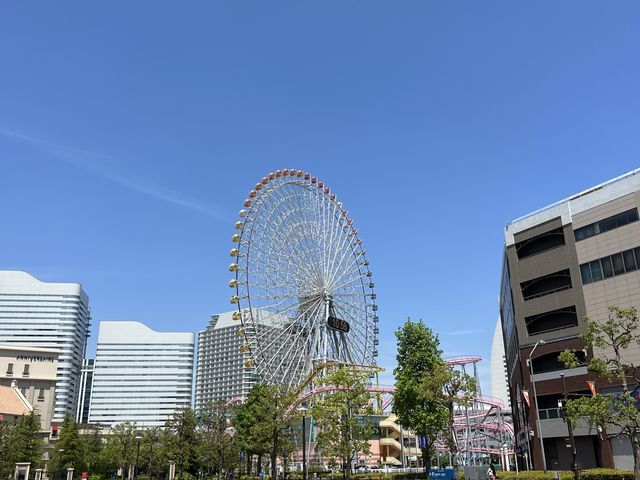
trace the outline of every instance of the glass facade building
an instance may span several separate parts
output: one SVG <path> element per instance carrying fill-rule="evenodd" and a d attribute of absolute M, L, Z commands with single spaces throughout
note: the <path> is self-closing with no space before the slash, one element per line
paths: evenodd
<path fill-rule="evenodd" d="M 11 345 L 22 345 L 39 348 L 49 348 L 59 351 L 53 420 L 61 420 L 67 412 L 75 415 L 80 388 L 81 368 L 86 347 L 90 324 L 89 298 L 79 284 L 43 282 L 25 272 L 17 271 L 0 271 L 0 343 Z"/>

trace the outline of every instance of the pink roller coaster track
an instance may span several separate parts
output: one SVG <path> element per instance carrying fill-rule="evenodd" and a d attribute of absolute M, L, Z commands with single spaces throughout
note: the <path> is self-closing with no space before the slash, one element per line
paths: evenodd
<path fill-rule="evenodd" d="M 505 405 L 501 400 L 484 396 L 478 396 L 470 402 L 470 407 L 458 413 L 454 421 L 454 428 L 458 435 L 470 434 L 484 436 L 488 432 L 513 439 L 514 432 L 512 424 L 504 420 L 503 413 Z M 296 404 L 299 404 L 315 396 L 326 392 L 348 390 L 348 387 L 330 386 L 318 386 L 304 392 L 298 398 Z M 395 388 L 390 386 L 367 386 L 366 390 L 372 393 L 389 395 L 382 403 L 382 411 L 387 410 L 393 400 Z M 476 446 L 468 444 L 460 447 L 460 453 L 502 454 L 501 450 L 488 445 Z M 475 372 L 475 364 L 481 361 L 481 357 L 460 357 L 447 360 L 447 364 L 451 366 L 460 366 L 464 369 L 465 365 L 473 364 Z M 442 452 L 448 450 L 442 442 L 438 442 L 435 447 Z M 513 454 L 512 447 L 508 447 L 506 454 Z"/>

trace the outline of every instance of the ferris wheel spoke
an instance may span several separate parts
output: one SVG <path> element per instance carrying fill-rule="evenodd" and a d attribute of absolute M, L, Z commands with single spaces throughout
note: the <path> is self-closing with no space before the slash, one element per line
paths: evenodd
<path fill-rule="evenodd" d="M 341 239 L 341 243 L 340 248 L 341 252 L 337 253 L 333 263 L 333 269 L 329 275 L 330 281 L 333 281 L 338 271 L 340 271 L 343 264 L 348 257 L 356 253 L 350 248 L 346 248 L 351 245 L 352 236 L 347 233 L 345 233 L 343 228 L 344 234 Z"/>
<path fill-rule="evenodd" d="M 302 231 L 303 233 L 302 238 L 306 244 L 306 253 L 304 249 L 303 252 L 308 254 L 314 250 L 313 245 L 309 242 L 313 240 L 309 238 L 310 236 L 303 228 Z M 296 213 L 294 214 L 300 218 L 300 224 L 307 227 L 307 229 L 311 229 L 314 224 L 306 219 L 299 214 L 305 210 L 301 208 L 297 210 L 291 210 Z M 294 194 L 290 196 L 287 200 L 291 202 L 295 201 L 300 206 L 300 200 L 299 195 Z M 279 190 L 275 193 L 281 198 L 283 198 L 284 192 Z M 308 264 L 317 267 L 317 261 L 313 261 Z M 319 276 L 321 274 L 320 270 L 316 268 L 316 272 Z M 282 214 L 281 217 L 285 217 Z M 287 240 L 286 236 L 284 240 Z M 285 212 L 281 212 L 284 214 Z"/>
<path fill-rule="evenodd" d="M 291 379 L 289 383 L 290 385 L 294 379 L 291 375 L 290 372 L 291 367 L 295 364 L 293 371 L 293 375 L 301 376 L 307 374 L 311 367 L 309 360 L 308 362 L 307 345 L 313 337 L 312 335 L 306 335 L 301 345 L 296 347 L 301 351 L 297 355 L 287 355 L 291 359 L 288 365 L 288 369 L 283 373 L 284 378 L 289 378 Z M 306 371 L 304 369 L 304 365 L 301 365 L 303 361 L 307 364 Z"/>
<path fill-rule="evenodd" d="M 264 221 L 265 224 L 269 226 L 269 231 L 266 230 L 258 233 L 258 237 L 256 239 L 256 244 L 261 245 L 264 238 L 274 237 L 280 240 L 285 245 L 290 247 L 288 254 L 299 257 L 298 263 L 303 270 L 312 265 L 312 262 L 302 262 L 303 258 L 307 258 L 308 256 L 305 252 L 300 250 L 299 245 L 300 242 L 291 241 L 296 237 L 290 233 L 286 234 L 282 234 L 280 231 L 280 222 L 285 222 L 286 219 L 284 215 L 279 216 L 275 221 L 271 218 L 274 212 L 272 211 L 267 216 Z M 261 249 L 264 254 L 269 257 L 273 256 L 274 252 Z"/>
<path fill-rule="evenodd" d="M 282 355 L 282 359 L 278 365 L 274 370 L 275 372 L 279 371 L 284 361 L 291 358 L 290 354 L 292 350 L 297 349 L 297 343 L 301 336 L 305 330 L 305 325 L 310 322 L 308 320 L 300 329 L 288 346 L 287 355 Z M 317 312 L 321 304 L 316 303 L 316 307 L 308 318 L 311 319 L 315 317 L 315 312 Z M 273 358 L 278 358 L 278 355 L 282 349 L 286 344 L 282 341 L 281 345 L 275 353 Z"/>
<path fill-rule="evenodd" d="M 328 249 L 324 266 L 326 272 L 330 272 L 330 267 L 336 244 L 335 240 L 337 232 L 341 222 L 339 215 L 336 211 L 338 207 L 336 202 L 333 200 L 330 206 L 332 210 L 327 209 L 330 220 L 329 236 L 329 240 Z"/>
<path fill-rule="evenodd" d="M 250 245 L 250 249 L 252 247 L 259 251 L 262 255 L 268 259 L 272 260 L 276 259 L 280 259 L 283 257 L 275 255 L 275 252 L 265 249 L 259 241 L 262 238 L 258 237 L 255 245 Z M 294 254 L 291 256 L 298 256 L 298 263 L 303 271 L 307 271 L 308 274 L 311 275 L 311 270 L 307 266 L 310 264 L 307 262 L 302 262 L 302 260 L 308 260 L 305 254 L 304 259 L 302 253 L 295 248 L 293 249 Z M 289 236 L 289 240 L 283 237 L 281 240 L 287 245 L 286 241 L 291 241 Z"/>
<path fill-rule="evenodd" d="M 366 267 L 360 261 L 362 255 L 356 253 L 354 256 L 345 266 L 335 270 L 335 273 L 332 278 L 332 282 L 339 281 L 341 277 L 342 277 L 348 274 L 353 274 L 354 270 L 356 270 L 360 273 L 362 271 L 362 267 Z M 365 271 L 365 276 L 368 271 L 368 268 L 366 273 Z"/>
<path fill-rule="evenodd" d="M 259 311 L 270 312 L 276 312 L 281 315 L 284 315 L 284 313 L 299 307 L 302 305 L 315 301 L 315 299 L 310 299 L 306 300 L 293 304 L 291 304 L 285 308 L 281 308 L 277 309 L 275 308 L 276 306 L 280 307 L 280 304 L 275 304 L 267 305 L 259 307 Z"/>
<path fill-rule="evenodd" d="M 294 270 L 292 262 L 280 262 L 281 258 L 275 256 L 269 252 L 259 248 L 255 249 L 265 255 L 257 260 L 260 260 L 264 258 L 262 267 L 271 272 L 280 272 L 281 270 L 290 271 L 298 279 L 308 278 L 313 276 L 313 273 L 304 267 L 299 268 L 298 270 Z M 273 263 L 275 260 L 276 264 Z"/>
<path fill-rule="evenodd" d="M 287 331 L 291 330 L 291 331 L 295 330 L 296 326 L 300 327 L 297 323 L 298 319 L 302 317 L 313 309 L 317 301 L 313 300 L 311 304 L 307 306 L 306 310 L 302 311 L 298 316 L 293 319 L 287 327 L 286 329 L 283 329 L 282 334 L 284 335 Z M 264 346 L 264 351 L 270 351 L 270 348 L 273 347 L 276 342 L 274 341 Z M 300 330 L 302 331 L 304 329 L 305 323 Z M 278 312 L 279 317 L 283 313 Z"/>

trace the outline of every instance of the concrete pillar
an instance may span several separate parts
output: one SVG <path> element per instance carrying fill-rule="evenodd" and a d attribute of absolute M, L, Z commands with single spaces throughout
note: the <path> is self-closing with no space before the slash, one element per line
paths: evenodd
<path fill-rule="evenodd" d="M 14 475 L 14 480 L 29 480 L 30 462 L 20 462 L 16 464 Z"/>

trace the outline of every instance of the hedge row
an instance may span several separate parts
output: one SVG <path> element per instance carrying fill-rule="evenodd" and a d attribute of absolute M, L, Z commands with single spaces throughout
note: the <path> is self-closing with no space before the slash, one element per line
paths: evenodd
<path fill-rule="evenodd" d="M 634 476 L 633 471 L 628 471 L 601 468 L 581 470 L 581 480 L 634 480 Z M 359 473 L 351 475 L 351 480 L 428 480 L 427 476 L 424 472 L 416 473 L 399 473 Z M 497 472 L 498 480 L 552 480 L 556 478 L 554 472 L 530 471 L 521 471 L 517 475 L 515 471 L 507 472 Z M 342 479 L 342 473 L 329 473 L 325 474 L 318 474 L 316 478 L 312 474 L 308 475 L 310 479 L 320 479 L 335 480 Z M 560 480 L 573 480 L 574 476 L 572 471 L 560 471 Z M 287 477 L 291 480 L 301 480 L 302 476 L 299 474 L 291 474 Z M 256 476 L 243 476 L 241 480 L 261 480 Z M 461 471 L 458 476 L 458 480 L 464 480 L 464 476 Z"/>
<path fill-rule="evenodd" d="M 580 475 L 582 480 L 634 480 L 634 471 L 609 469 L 601 468 L 589 469 L 581 470 Z M 501 480 L 551 480 L 555 478 L 554 473 L 550 472 L 545 473 L 541 471 L 525 471 L 518 474 L 514 472 L 498 472 L 498 478 Z M 572 480 L 574 476 L 573 472 L 569 471 L 560 471 L 560 480 Z"/>

